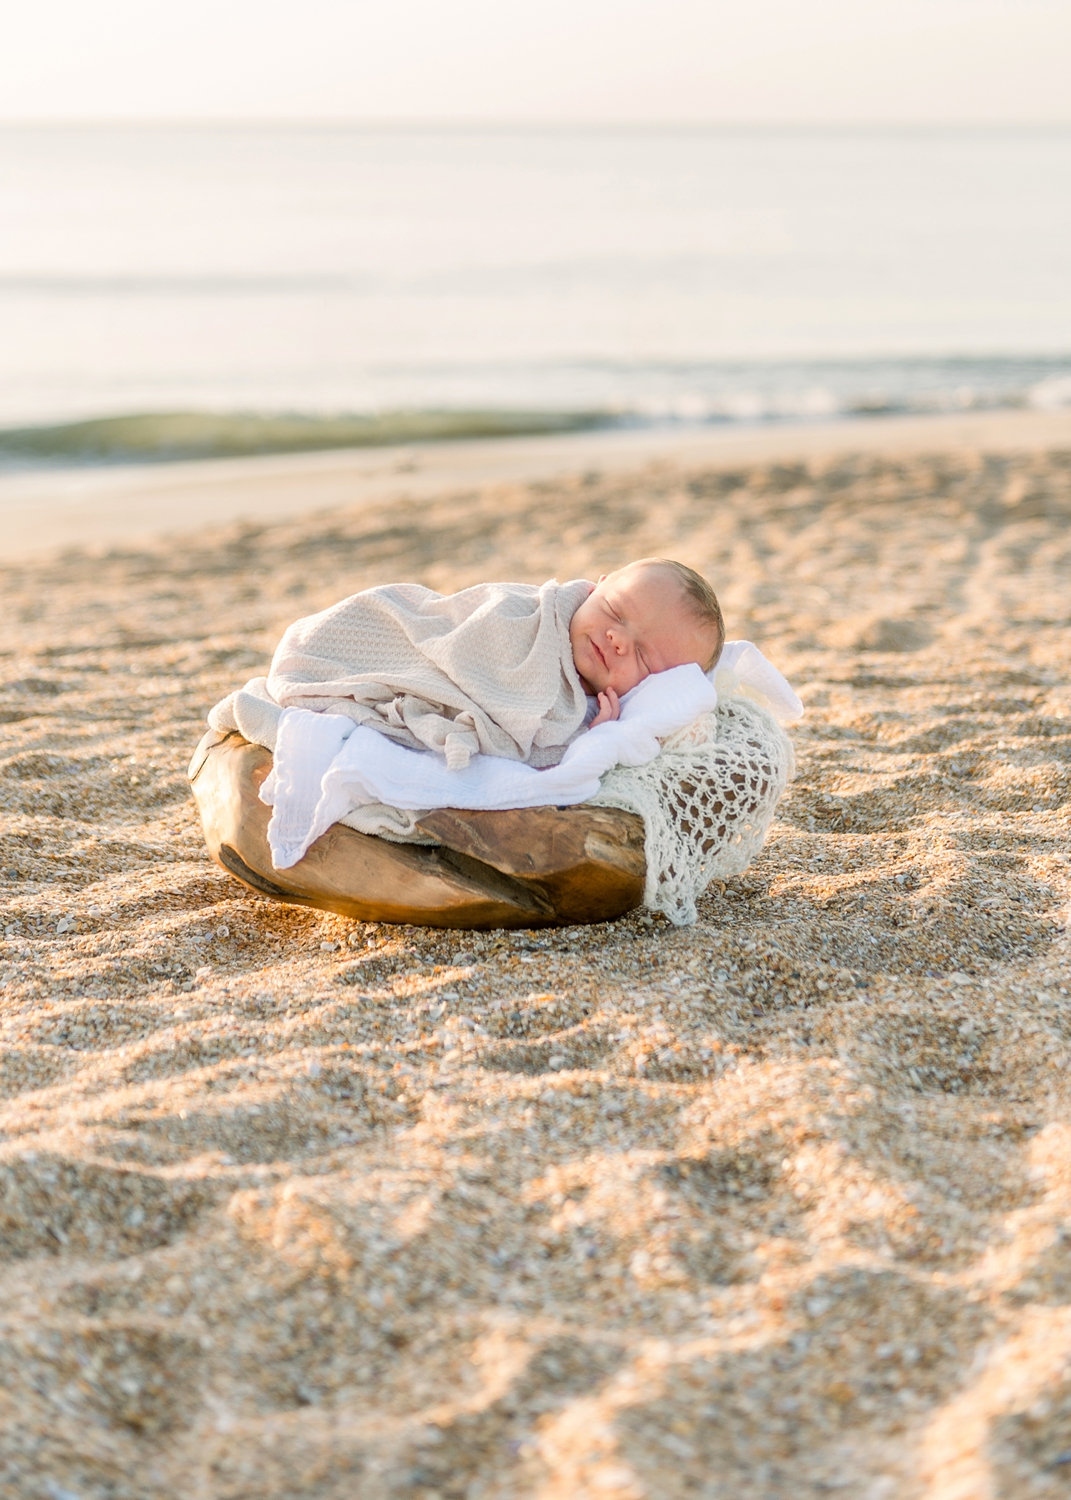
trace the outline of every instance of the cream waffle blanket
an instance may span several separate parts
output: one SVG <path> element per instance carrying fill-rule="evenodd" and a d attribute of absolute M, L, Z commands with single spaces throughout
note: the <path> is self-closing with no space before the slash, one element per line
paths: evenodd
<path fill-rule="evenodd" d="M 538 767 L 556 764 L 584 723 L 588 704 L 572 659 L 568 623 L 593 586 L 583 579 L 561 584 L 553 580 L 539 587 L 513 583 L 485 583 L 447 596 L 415 584 L 390 585 L 366 590 L 290 626 L 279 643 L 266 678 L 254 679 L 214 708 L 208 720 L 217 729 L 236 728 L 247 738 L 274 750 L 281 711 L 291 707 L 339 715 L 375 729 L 408 748 L 437 750 L 452 771 L 464 768 L 476 753 L 504 757 Z"/>

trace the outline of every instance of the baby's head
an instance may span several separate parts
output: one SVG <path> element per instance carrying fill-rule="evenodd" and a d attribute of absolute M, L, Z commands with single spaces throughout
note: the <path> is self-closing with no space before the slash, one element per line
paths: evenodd
<path fill-rule="evenodd" d="M 708 671 L 719 658 L 725 634 L 718 600 L 708 582 L 685 565 L 666 559 L 646 558 L 603 576 L 571 618 L 570 635 L 574 663 L 586 691 L 595 694 L 611 687 L 620 697 L 653 672 L 693 662 Z"/>

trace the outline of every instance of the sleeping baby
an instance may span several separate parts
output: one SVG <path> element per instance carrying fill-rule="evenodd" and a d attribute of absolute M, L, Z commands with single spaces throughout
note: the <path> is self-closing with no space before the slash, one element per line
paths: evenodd
<path fill-rule="evenodd" d="M 276 868 L 292 865 L 333 821 L 391 839 L 421 842 L 420 813 L 436 806 L 480 808 L 563 805 L 595 795 L 602 773 L 617 763 L 641 764 L 658 753 L 661 737 L 689 723 L 718 700 L 706 675 L 720 657 L 724 634 L 719 604 L 707 581 L 688 567 L 666 559 L 641 559 L 592 582 L 484 583 L 447 596 L 409 582 L 364 590 L 286 629 L 265 677 L 255 678 L 212 709 L 208 720 L 216 731 L 236 731 L 273 751 L 274 767 L 259 796 L 274 807 L 268 835 Z"/>
<path fill-rule="evenodd" d="M 514 759 L 539 767 L 555 764 L 580 731 L 619 717 L 620 699 L 650 675 L 692 662 L 709 671 L 719 657 L 725 633 L 717 600 L 707 580 L 680 563 L 648 557 L 591 581 L 539 585 L 487 583 L 444 596 L 417 584 L 388 585 L 364 591 L 289 627 L 277 648 L 265 684 L 269 698 L 281 708 L 301 708 L 342 715 L 413 748 L 439 751 L 452 769 L 463 767 L 477 752 Z"/>

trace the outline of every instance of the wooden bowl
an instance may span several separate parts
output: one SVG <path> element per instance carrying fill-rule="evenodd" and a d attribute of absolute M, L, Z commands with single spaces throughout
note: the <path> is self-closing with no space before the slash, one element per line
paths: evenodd
<path fill-rule="evenodd" d="M 202 737 L 188 770 L 210 854 L 222 867 L 257 893 L 291 904 L 317 907 L 361 920 L 454 928 L 529 928 L 581 924 L 614 919 L 641 904 L 645 879 L 643 822 L 637 815 L 616 809 L 583 806 L 483 812 L 447 809 L 429 813 L 418 824 L 439 846 L 398 844 L 335 824 L 288 870 L 273 868 L 266 833 L 271 811 L 257 795 L 273 761 L 270 752 L 237 734 L 210 730 Z"/>

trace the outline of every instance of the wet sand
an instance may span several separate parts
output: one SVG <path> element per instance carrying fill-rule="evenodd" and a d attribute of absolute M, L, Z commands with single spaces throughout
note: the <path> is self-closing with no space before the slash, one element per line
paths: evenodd
<path fill-rule="evenodd" d="M 176 480 L 171 540 L 105 533 L 49 553 L 44 539 L 5 554 L 0 749 L 0 1493 L 36 1500 L 165 1497 L 578 1497 L 1063 1497 L 1071 1470 L 1071 649 L 1071 424 L 1048 420 L 833 435 L 781 447 L 624 460 L 385 498 L 362 490 L 309 518 L 300 484 L 261 521 L 220 506 L 213 525 Z M 263 666 L 285 623 L 366 584 L 406 576 L 448 589 L 488 577 L 586 576 L 645 552 L 668 552 L 707 571 L 721 594 L 731 635 L 757 640 L 805 698 L 796 774 L 761 858 L 744 877 L 708 894 L 689 930 L 637 913 L 609 927 L 489 935 L 363 925 L 254 898 L 206 859 L 184 769 L 211 703 Z"/>

